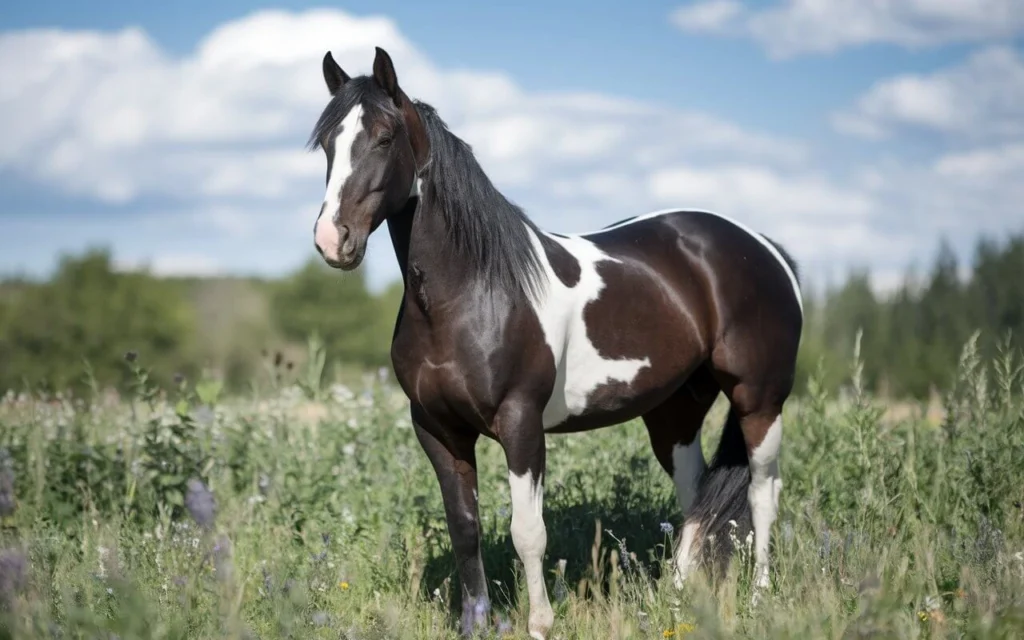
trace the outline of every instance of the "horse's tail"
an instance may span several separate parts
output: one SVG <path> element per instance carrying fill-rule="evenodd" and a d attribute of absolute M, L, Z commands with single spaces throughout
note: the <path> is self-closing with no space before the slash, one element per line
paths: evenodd
<path fill-rule="evenodd" d="M 728 566 L 729 559 L 737 544 L 745 545 L 753 530 L 751 510 L 748 497 L 748 490 L 751 480 L 747 450 L 738 416 L 731 408 L 726 420 L 721 439 L 710 464 L 699 480 L 697 494 L 684 519 L 684 527 L 696 526 L 689 555 L 719 575 L 723 575 Z"/>

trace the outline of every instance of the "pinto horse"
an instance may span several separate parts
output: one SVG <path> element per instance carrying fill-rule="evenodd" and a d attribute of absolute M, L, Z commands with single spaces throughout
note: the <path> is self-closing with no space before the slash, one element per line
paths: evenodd
<path fill-rule="evenodd" d="M 489 601 L 480 543 L 475 446 L 481 435 L 496 440 L 505 452 L 512 506 L 511 539 L 524 566 L 529 598 L 528 630 L 532 637 L 544 639 L 555 622 L 542 571 L 547 537 L 543 514 L 546 435 L 582 431 L 643 418 L 657 460 L 674 481 L 685 522 L 673 553 L 674 579 L 678 587 L 699 558 L 706 539 L 745 522 L 753 531 L 755 594 L 769 583 L 769 539 L 782 485 L 778 462 L 782 433 L 782 408 L 792 389 L 804 314 L 796 265 L 778 244 L 737 222 L 713 213 L 688 210 L 661 211 L 635 217 L 591 233 L 560 234 L 543 231 L 493 185 L 465 142 L 453 134 L 431 106 L 408 97 L 400 86 L 389 54 L 377 47 L 372 74 L 351 78 L 327 52 L 322 71 L 331 97 L 310 135 L 310 148 L 322 148 L 327 158 L 326 194 L 314 228 L 315 246 L 329 266 L 348 271 L 361 264 L 369 236 L 386 220 L 405 285 L 393 335 L 391 356 L 397 380 L 409 399 L 414 430 L 437 475 L 462 589 L 462 633 L 486 624 Z M 700 437 L 703 420 L 720 392 L 731 402 L 723 434 L 710 466 L 705 463 Z"/>

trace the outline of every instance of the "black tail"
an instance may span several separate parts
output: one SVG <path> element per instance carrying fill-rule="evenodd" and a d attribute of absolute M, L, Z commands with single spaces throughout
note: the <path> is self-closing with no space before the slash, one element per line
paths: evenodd
<path fill-rule="evenodd" d="M 712 570 L 712 574 L 723 575 L 734 550 L 733 537 L 742 544 L 753 530 L 748 494 L 750 482 L 749 459 L 738 417 L 734 410 L 730 409 L 719 444 L 710 464 L 699 481 L 697 496 L 685 516 L 684 524 L 699 523 L 693 551 L 705 567 Z M 729 521 L 736 522 L 735 528 Z"/>

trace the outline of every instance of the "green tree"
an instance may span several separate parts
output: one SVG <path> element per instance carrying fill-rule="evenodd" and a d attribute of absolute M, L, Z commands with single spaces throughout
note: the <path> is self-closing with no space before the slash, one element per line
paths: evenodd
<path fill-rule="evenodd" d="M 393 287 L 380 296 L 374 296 L 366 288 L 362 270 L 340 272 L 329 269 L 320 259 L 311 259 L 298 271 L 275 286 L 272 293 L 271 310 L 275 325 L 286 339 L 303 343 L 311 333 L 316 332 L 322 337 L 329 359 L 347 364 L 363 366 L 387 366 L 390 362 L 390 345 L 402 286 Z"/>
<path fill-rule="evenodd" d="M 24 384 L 54 388 L 79 387 L 84 383 L 85 361 L 89 364 L 99 384 L 119 384 L 125 380 L 126 371 L 122 358 L 127 351 L 137 351 L 159 379 L 168 380 L 187 363 L 194 330 L 191 313 L 177 287 L 143 272 L 120 273 L 115 270 L 106 251 L 92 250 L 79 257 L 63 257 L 51 282 L 22 286 L 16 294 L 8 298 L 0 322 L 0 388 L 16 388 Z"/>

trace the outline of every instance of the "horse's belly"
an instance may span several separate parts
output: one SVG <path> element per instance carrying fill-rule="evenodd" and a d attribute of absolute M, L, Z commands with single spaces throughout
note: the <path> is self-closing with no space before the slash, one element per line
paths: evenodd
<path fill-rule="evenodd" d="M 570 340 L 562 358 L 556 365 L 556 375 L 552 393 L 545 407 L 543 419 L 545 429 L 554 429 L 575 418 L 619 412 L 628 407 L 638 395 L 634 385 L 642 372 L 650 369 L 651 363 L 649 357 L 612 359 L 603 357 L 584 335 L 581 339 L 577 337 Z"/>

